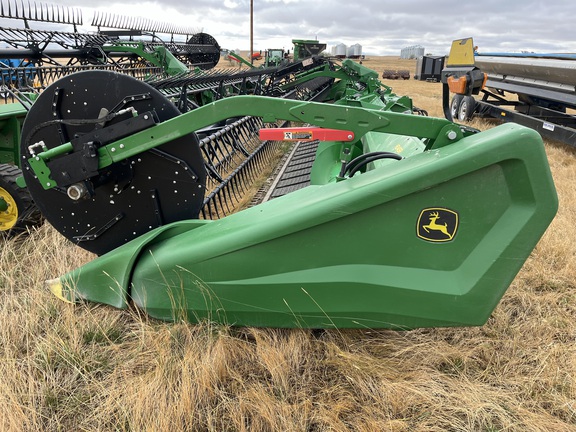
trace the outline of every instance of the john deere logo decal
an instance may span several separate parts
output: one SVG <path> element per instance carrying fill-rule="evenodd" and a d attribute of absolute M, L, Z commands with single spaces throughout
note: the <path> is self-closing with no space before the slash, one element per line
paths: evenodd
<path fill-rule="evenodd" d="M 424 240 L 434 242 L 444 242 L 451 241 L 455 236 L 458 226 L 458 213 L 454 211 L 444 208 L 426 208 L 420 214 L 417 224 L 417 235 Z"/>

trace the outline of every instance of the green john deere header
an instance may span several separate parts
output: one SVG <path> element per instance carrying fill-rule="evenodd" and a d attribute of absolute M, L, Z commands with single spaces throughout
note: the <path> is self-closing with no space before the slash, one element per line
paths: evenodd
<path fill-rule="evenodd" d="M 325 328 L 404 328 L 483 325 L 557 212 L 557 198 L 541 137 L 533 130 L 510 123 L 482 132 L 442 119 L 429 117 L 407 97 L 399 97 L 379 81 L 377 73 L 349 60 L 338 62 L 314 56 L 273 68 L 208 74 L 197 71 L 145 82 L 114 71 L 92 70 L 65 76 L 46 88 L 32 104 L 22 127 L 19 151 L 25 185 L 44 218 L 71 241 L 99 256 L 90 263 L 48 282 L 51 290 L 65 302 L 92 301 L 126 309 L 131 303 L 162 320 L 211 320 L 229 325 Z M 237 212 L 236 204 L 287 141 L 295 143 L 262 199 Z"/>

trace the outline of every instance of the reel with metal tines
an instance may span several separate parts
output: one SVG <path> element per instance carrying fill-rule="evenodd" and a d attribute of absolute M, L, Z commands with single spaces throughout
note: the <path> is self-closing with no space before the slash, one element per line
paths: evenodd
<path fill-rule="evenodd" d="M 174 24 L 156 22 L 149 19 L 137 17 L 129 17 L 102 12 L 95 12 L 91 25 L 99 28 L 103 27 L 108 28 L 146 32 L 153 33 L 192 35 L 198 33 L 199 30 L 186 27 L 175 26 Z"/>
<path fill-rule="evenodd" d="M 14 0 L 2 0 L 0 3 L 0 18 L 21 19 L 25 21 L 37 21 L 66 24 L 78 25 L 82 25 L 83 23 L 81 10 L 64 6 L 41 3 L 34 2 L 33 6 L 30 2 Z"/>

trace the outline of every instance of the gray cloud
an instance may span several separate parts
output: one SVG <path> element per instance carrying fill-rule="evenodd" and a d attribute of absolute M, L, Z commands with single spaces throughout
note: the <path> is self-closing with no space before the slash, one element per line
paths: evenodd
<path fill-rule="evenodd" d="M 428 53 L 446 54 L 453 39 L 472 36 L 481 51 L 501 51 L 576 52 L 576 42 L 571 37 L 571 18 L 576 13 L 576 2 L 564 0 L 545 3 L 540 1 L 507 2 L 488 0 L 481 2 L 426 1 L 420 0 L 397 2 L 377 0 L 366 0 L 360 3 L 341 0 L 254 0 L 254 49 L 264 49 L 272 47 L 291 47 L 291 39 L 316 38 L 330 46 L 340 42 L 348 44 L 358 43 L 362 45 L 364 53 L 378 55 L 398 55 L 402 47 L 419 44 L 425 47 Z M 93 10 L 137 16 L 201 29 L 215 37 L 223 48 L 249 49 L 249 0 L 227 0 L 216 2 L 209 0 L 186 2 L 179 0 L 111 3 L 103 0 L 61 0 L 58 4 L 82 9 L 85 23 L 90 23 Z M 4 19 L 2 26 L 11 26 Z"/>

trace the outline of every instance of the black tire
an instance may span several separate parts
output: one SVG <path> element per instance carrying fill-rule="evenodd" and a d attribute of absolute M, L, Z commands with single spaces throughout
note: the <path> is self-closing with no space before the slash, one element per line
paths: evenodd
<path fill-rule="evenodd" d="M 29 227 L 35 226 L 42 223 L 42 218 L 40 212 L 34 203 L 27 189 L 19 187 L 15 180 L 22 175 L 21 170 L 14 165 L 4 164 L 0 164 L 0 236 L 5 237 L 11 237 L 27 231 Z"/>
<path fill-rule="evenodd" d="M 476 108 L 476 104 L 475 99 L 471 96 L 464 96 L 459 106 L 458 111 L 458 119 L 461 121 L 468 121 L 472 119 L 474 113 Z"/>
<path fill-rule="evenodd" d="M 458 117 L 459 108 L 463 98 L 463 95 L 457 94 L 455 94 L 452 99 L 450 106 L 450 111 L 452 118 L 453 121 L 457 119 Z"/>

